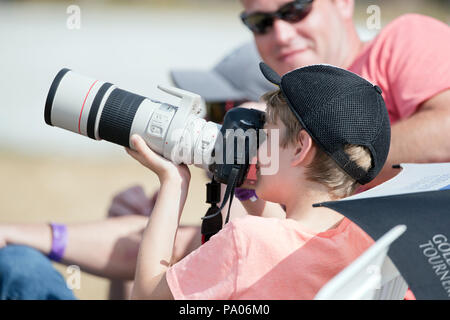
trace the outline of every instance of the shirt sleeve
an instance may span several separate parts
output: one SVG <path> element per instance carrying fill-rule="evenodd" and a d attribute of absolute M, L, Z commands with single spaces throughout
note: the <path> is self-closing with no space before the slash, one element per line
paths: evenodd
<path fill-rule="evenodd" d="M 205 300 L 210 299 L 221 300 L 230 299 L 236 288 L 236 284 L 238 272 L 239 256 L 236 243 L 235 232 L 235 227 L 231 221 L 218 233 L 212 237 L 204 244 L 177 263 L 170 267 L 166 273 L 166 278 L 170 289 L 175 299 L 200 299 Z"/>
<path fill-rule="evenodd" d="M 430 17 L 414 14 L 409 14 L 400 18 L 387 31 L 387 43 L 382 53 L 390 56 L 388 66 L 389 82 L 393 89 L 392 92 L 398 115 L 400 119 L 406 118 L 412 115 L 422 103 L 436 95 L 450 88 L 450 27 L 442 22 Z"/>

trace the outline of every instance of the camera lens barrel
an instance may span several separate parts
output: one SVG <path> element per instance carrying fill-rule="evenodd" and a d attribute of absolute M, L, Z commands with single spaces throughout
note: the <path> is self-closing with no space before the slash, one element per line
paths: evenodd
<path fill-rule="evenodd" d="M 61 70 L 60 70 L 56 76 L 55 77 L 52 83 L 48 93 L 45 106 L 44 115 L 45 122 L 49 125 L 53 126 L 51 119 L 51 113 L 55 95 L 59 85 L 62 79 L 70 69 L 65 68 Z"/>
<path fill-rule="evenodd" d="M 100 118 L 99 127 L 99 135 L 101 139 L 108 141 L 127 147 L 129 147 L 129 140 L 132 124 L 138 109 L 145 97 L 117 88 L 112 91 L 107 100 Z"/>
<path fill-rule="evenodd" d="M 200 116 L 202 100 L 200 96 L 180 89 L 158 86 L 161 90 L 181 99 L 178 106 L 160 102 L 119 88 L 113 84 L 84 76 L 67 69 L 63 69 L 57 73 L 50 87 L 45 104 L 44 119 L 47 124 L 68 130 L 96 140 L 104 140 L 133 149 L 130 139 L 133 134 L 139 134 L 153 151 L 176 163 L 193 164 L 213 173 L 217 182 L 228 183 L 232 177 L 238 187 L 243 181 L 248 170 L 250 159 L 255 155 L 258 142 L 257 131 L 264 126 L 263 112 L 239 108 L 230 110 L 224 120 L 223 126 L 213 122 L 208 122 Z M 236 168 L 240 171 L 235 176 Z"/>
<path fill-rule="evenodd" d="M 98 114 L 99 109 L 103 98 L 108 90 L 112 85 L 111 83 L 104 83 L 100 88 L 96 95 L 92 104 L 91 109 L 89 113 L 87 125 L 87 133 L 89 138 L 95 139 L 95 125 Z"/>
<path fill-rule="evenodd" d="M 179 107 L 153 100 L 148 98 L 122 89 L 111 83 L 98 80 L 84 76 L 67 69 L 63 69 L 57 73 L 50 87 L 45 104 L 44 116 L 46 124 L 68 130 L 96 140 L 104 140 L 130 148 L 130 137 L 134 134 L 141 135 L 152 150 L 172 161 L 189 164 L 193 163 L 204 168 L 208 168 L 211 153 L 220 128 L 217 124 L 205 121 L 194 112 L 192 101 L 188 99 L 182 99 Z"/>
<path fill-rule="evenodd" d="M 105 82 L 79 75 L 66 68 L 59 71 L 52 83 L 46 101 L 44 113 L 45 122 L 50 125 L 59 127 L 87 136 L 92 139 L 109 141 L 130 148 L 129 140 L 133 122 L 138 108 L 146 98 L 137 94 L 118 88 L 111 83 Z"/>

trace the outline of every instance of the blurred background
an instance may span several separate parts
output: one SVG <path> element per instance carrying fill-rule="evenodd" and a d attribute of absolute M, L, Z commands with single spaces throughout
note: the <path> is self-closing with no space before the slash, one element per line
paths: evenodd
<path fill-rule="evenodd" d="M 232 49 L 252 39 L 252 35 L 241 23 L 238 16 L 242 9 L 238 0 L 163 0 L 129 1 L 98 0 L 82 1 L 0 1 L 0 223 L 62 222 L 75 223 L 104 219 L 112 196 L 122 190 L 137 184 L 141 184 L 149 195 L 158 188 L 158 181 L 155 175 L 142 167 L 129 157 L 121 147 L 103 141 L 99 142 L 45 124 L 43 114 L 46 96 L 53 78 L 61 68 L 67 67 L 85 75 L 110 82 L 132 92 L 174 104 L 177 100 L 160 92 L 155 87 L 159 84 L 171 85 L 169 74 L 170 69 L 209 69 Z M 413 12 L 429 15 L 450 24 L 450 0 L 388 0 L 372 1 L 356 0 L 355 21 L 362 38 L 369 41 L 380 30 L 368 30 L 365 24 L 370 15 L 366 9 L 371 5 L 378 5 L 381 10 L 381 25 L 383 26 L 404 13 Z M 200 169 L 191 168 L 193 179 L 185 213 L 182 218 L 183 223 L 198 224 L 208 207 L 205 203 L 206 176 Z M 106 299 L 109 281 L 82 272 L 81 288 L 74 293 L 79 299 Z M 73 13 L 70 8 L 75 4 L 80 10 L 80 28 L 71 28 L 68 22 Z M 64 266 L 56 265 L 63 275 L 68 275 Z"/>

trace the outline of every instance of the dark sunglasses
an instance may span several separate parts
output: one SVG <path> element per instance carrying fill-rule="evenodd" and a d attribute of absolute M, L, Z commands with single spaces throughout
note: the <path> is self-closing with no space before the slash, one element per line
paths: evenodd
<path fill-rule="evenodd" d="M 243 12 L 240 17 L 245 25 L 252 31 L 256 34 L 263 34 L 267 33 L 269 28 L 273 26 L 274 21 L 276 18 L 292 23 L 298 22 L 305 18 L 310 12 L 312 8 L 312 4 L 313 0 L 297 0 L 286 4 L 281 7 L 275 12 L 257 12 L 249 13 Z"/>

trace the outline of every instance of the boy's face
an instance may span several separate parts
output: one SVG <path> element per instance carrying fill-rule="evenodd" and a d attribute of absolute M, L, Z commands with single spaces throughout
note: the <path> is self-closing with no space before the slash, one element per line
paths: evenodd
<path fill-rule="evenodd" d="M 339 65 L 343 54 L 342 45 L 346 36 L 346 29 L 343 20 L 339 14 L 339 7 L 336 0 L 314 0 L 311 12 L 302 20 L 298 22 L 292 23 L 279 19 L 275 19 L 272 27 L 264 34 L 254 34 L 255 41 L 262 59 L 278 73 L 283 75 L 290 71 L 307 65 L 325 63 Z M 258 11 L 265 12 L 274 12 L 287 3 L 292 2 L 292 0 L 242 0 L 245 12 L 249 13 Z"/>
<path fill-rule="evenodd" d="M 290 163 L 292 152 L 292 145 L 284 148 L 280 147 L 281 138 L 285 135 L 286 126 L 278 119 L 276 123 L 266 123 L 264 127 L 267 137 L 258 149 L 257 176 L 257 181 L 255 190 L 259 198 L 269 201 L 285 204 L 284 200 L 287 195 L 287 179 L 292 177 L 293 169 Z"/>

